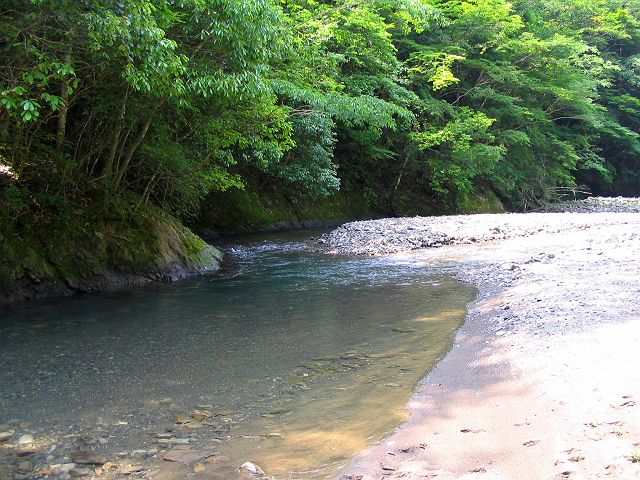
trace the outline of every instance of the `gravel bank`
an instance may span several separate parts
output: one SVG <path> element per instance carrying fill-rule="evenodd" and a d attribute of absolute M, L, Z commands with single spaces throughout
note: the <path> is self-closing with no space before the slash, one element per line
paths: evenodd
<path fill-rule="evenodd" d="M 472 244 L 518 237 L 526 237 L 543 232 L 553 233 L 604 226 L 625 221 L 619 214 L 628 213 L 640 213 L 640 198 L 613 198 L 593 197 L 585 200 L 559 203 L 548 208 L 554 212 L 531 213 L 526 215 L 518 214 L 495 214 L 431 217 L 391 218 L 347 223 L 318 239 L 318 248 L 334 254 L 353 255 L 380 255 L 459 244 Z M 591 215 L 585 217 L 585 212 Z"/>
<path fill-rule="evenodd" d="M 379 220 L 349 224 L 322 238 L 320 248 L 337 253 L 411 255 L 477 286 L 480 295 L 470 306 L 467 321 L 457 335 L 454 347 L 419 387 L 410 404 L 412 419 L 388 438 L 356 457 L 339 477 L 344 480 L 413 479 L 562 479 L 640 479 L 640 372 L 637 367 L 640 328 L 640 214 L 621 210 L 620 205 L 635 205 L 638 199 L 616 199 L 605 213 L 546 213 Z M 441 248 L 420 248 L 427 243 Z"/>

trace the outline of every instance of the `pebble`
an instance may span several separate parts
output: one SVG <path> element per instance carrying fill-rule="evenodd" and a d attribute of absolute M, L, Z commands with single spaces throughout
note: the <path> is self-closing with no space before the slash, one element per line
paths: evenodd
<path fill-rule="evenodd" d="M 15 433 L 15 431 L 14 430 L 10 430 L 8 431 L 0 432 L 0 443 L 8 441 Z"/>
<path fill-rule="evenodd" d="M 31 447 L 27 447 L 16 449 L 15 452 L 16 456 L 21 457 L 28 457 L 35 454 L 37 451 L 35 447 L 29 446 Z"/>
<path fill-rule="evenodd" d="M 156 440 L 156 442 L 161 445 L 168 445 L 172 444 L 181 445 L 188 445 L 190 441 L 189 438 L 176 438 L 164 439 L 160 438 Z"/>
<path fill-rule="evenodd" d="M 71 468 L 68 473 L 69 473 L 71 477 L 76 478 L 78 478 L 87 477 L 91 475 L 91 471 L 89 469 L 85 468 Z"/>
<path fill-rule="evenodd" d="M 195 420 L 197 422 L 201 422 L 204 420 L 213 416 L 213 414 L 207 411 L 198 411 L 191 413 L 191 418 Z"/>
<path fill-rule="evenodd" d="M 414 250 L 432 248 L 448 245 L 470 244 L 510 238 L 525 237 L 544 231 L 557 233 L 570 230 L 587 228 L 583 219 L 569 213 L 538 213 L 525 215 L 515 214 L 497 214 L 402 218 L 391 218 L 347 223 L 317 239 L 313 250 L 346 255 L 382 255 Z M 585 201 L 564 203 L 556 212 L 621 212 L 636 213 L 640 212 L 640 198 L 591 198 Z M 608 219 L 603 217 L 602 223 L 608 223 Z M 543 255 L 539 261 L 550 258 Z M 553 207 L 546 210 L 553 211 Z"/>
<path fill-rule="evenodd" d="M 57 466 L 56 465 L 55 471 L 58 473 L 69 473 L 70 470 L 75 467 L 75 463 L 68 463 Z"/>
<path fill-rule="evenodd" d="M 195 450 L 180 448 L 175 448 L 166 452 L 162 456 L 163 460 L 171 462 L 186 464 L 192 464 L 203 460 L 215 454 L 213 451 Z"/>
<path fill-rule="evenodd" d="M 175 423 L 178 424 L 185 424 L 191 422 L 192 420 L 191 416 L 182 414 L 180 414 L 176 416 Z"/>
<path fill-rule="evenodd" d="M 33 435 L 28 434 L 24 434 L 19 437 L 18 441 L 18 445 L 24 445 L 31 444 L 35 441 Z"/>
<path fill-rule="evenodd" d="M 107 460 L 105 456 L 94 452 L 88 451 L 79 451 L 71 453 L 71 458 L 75 464 L 92 465 L 101 465 L 106 464 Z"/>
<path fill-rule="evenodd" d="M 124 475 L 129 475 L 135 473 L 141 472 L 144 468 L 140 465 L 128 465 L 130 466 L 125 466 L 120 468 L 120 473 Z"/>
<path fill-rule="evenodd" d="M 238 468 L 241 473 L 255 475 L 265 475 L 264 471 L 261 467 L 251 462 L 248 461 L 244 463 Z"/>

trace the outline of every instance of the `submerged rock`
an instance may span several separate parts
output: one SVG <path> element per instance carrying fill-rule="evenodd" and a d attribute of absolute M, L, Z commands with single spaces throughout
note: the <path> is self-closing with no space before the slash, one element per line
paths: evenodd
<path fill-rule="evenodd" d="M 18 445 L 24 445 L 31 444 L 35 441 L 33 435 L 28 434 L 24 434 L 19 437 L 18 441 Z"/>
<path fill-rule="evenodd" d="M 78 451 L 71 454 L 71 458 L 74 463 L 84 465 L 96 465 L 100 466 L 106 464 L 107 460 L 105 456 L 95 452 L 87 451 Z"/>
<path fill-rule="evenodd" d="M 183 448 L 175 448 L 163 454 L 162 458 L 166 461 L 185 464 L 187 465 L 202 461 L 203 460 L 216 454 L 216 452 L 205 450 L 195 450 Z"/>

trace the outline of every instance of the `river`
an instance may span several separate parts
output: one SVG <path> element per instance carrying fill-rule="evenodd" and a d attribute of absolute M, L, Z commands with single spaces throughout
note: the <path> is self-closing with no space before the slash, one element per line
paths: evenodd
<path fill-rule="evenodd" d="M 453 335 L 464 319 L 466 305 L 474 296 L 474 290 L 408 257 L 370 258 L 335 257 L 307 252 L 300 241 L 306 234 L 249 237 L 224 247 L 227 260 L 221 272 L 179 282 L 96 296 L 83 296 L 37 304 L 0 313 L 0 431 L 15 430 L 14 442 L 19 435 L 33 435 L 34 452 L 29 458 L 33 471 L 67 463 L 74 449 L 99 452 L 115 464 L 142 464 L 159 478 L 180 478 L 194 467 L 161 461 L 163 451 L 183 442 L 210 455 L 197 466 L 205 478 L 241 478 L 237 468 L 248 459 L 279 479 L 330 478 L 356 453 L 381 438 L 407 419 L 406 404 L 416 385 L 451 346 Z M 23 458 L 14 459 L 4 448 L 4 472 L 12 472 Z"/>

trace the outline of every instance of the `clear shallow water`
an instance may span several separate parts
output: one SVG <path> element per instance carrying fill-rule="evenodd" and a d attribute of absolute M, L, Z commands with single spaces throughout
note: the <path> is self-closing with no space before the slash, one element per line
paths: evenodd
<path fill-rule="evenodd" d="M 79 297 L 0 314 L 0 423 L 29 422 L 28 430 L 50 448 L 51 462 L 68 453 L 59 438 L 88 434 L 109 440 L 96 448 L 108 454 L 146 450 L 152 455 L 153 433 L 169 429 L 200 447 L 214 446 L 219 453 L 219 462 L 207 466 L 209 474 L 232 479 L 239 464 L 251 459 L 277 478 L 318 478 L 333 474 L 350 456 L 390 431 L 407 417 L 405 405 L 415 385 L 448 349 L 474 290 L 411 261 L 395 259 L 344 258 L 304 252 L 300 243 L 277 237 L 266 240 L 249 239 L 226 248 L 228 264 L 222 273 L 170 284 L 93 297 Z M 208 426 L 194 430 L 175 425 L 175 416 L 203 404 L 214 413 L 225 413 Z"/>

